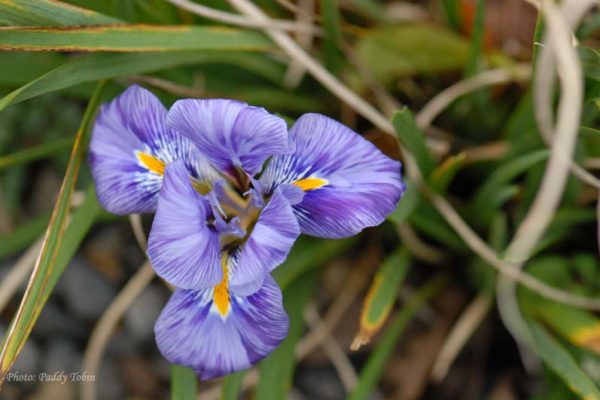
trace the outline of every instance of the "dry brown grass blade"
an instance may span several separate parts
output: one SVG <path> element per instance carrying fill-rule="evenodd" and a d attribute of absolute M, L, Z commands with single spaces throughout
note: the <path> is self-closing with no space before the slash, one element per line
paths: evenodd
<path fill-rule="evenodd" d="M 501 68 L 482 72 L 472 77 L 459 81 L 440 92 L 425 105 L 415 116 L 415 121 L 418 127 L 424 130 L 431 125 L 437 116 L 451 105 L 457 99 L 467 94 L 487 86 L 502 84 L 517 81 L 522 81 L 530 78 L 531 70 L 531 66 L 527 64 L 509 68 Z"/>
<path fill-rule="evenodd" d="M 150 283 L 155 276 L 154 272 L 149 262 L 145 262 L 134 276 L 130 279 L 103 314 L 97 323 L 92 333 L 84 354 L 83 365 L 82 370 L 91 375 L 97 378 L 94 380 L 81 382 L 80 391 L 81 400 L 94 400 L 97 398 L 96 387 L 98 379 L 97 372 L 106 346 L 116 326 L 119 321 L 135 300 Z"/>
<path fill-rule="evenodd" d="M 192 13 L 209 19 L 236 26 L 251 28 L 271 29 L 298 32 L 303 32 L 320 33 L 320 29 L 309 24 L 298 23 L 294 21 L 280 20 L 271 20 L 265 23 L 256 21 L 242 16 L 226 12 L 209 7 L 187 0 L 165 0 L 176 6 L 186 10 Z"/>
<path fill-rule="evenodd" d="M 0 311 L 4 310 L 4 309 L 10 300 L 26 280 L 30 272 L 33 268 L 43 243 L 43 238 L 40 238 L 30 246 L 27 250 L 19 259 L 12 268 L 10 272 L 5 276 L 0 284 Z"/>
<path fill-rule="evenodd" d="M 292 89 L 297 87 L 301 82 L 306 72 L 305 68 L 301 64 L 290 62 L 284 75 L 283 82 L 284 87 Z M 296 13 L 296 19 L 299 24 L 312 24 L 314 19 L 314 15 L 313 11 L 315 6 L 315 0 L 298 0 L 298 9 Z M 310 31 L 305 33 L 299 33 L 295 36 L 297 41 L 303 48 L 308 49 L 312 47 L 314 36 Z"/>
<path fill-rule="evenodd" d="M 320 345 L 323 350 L 327 355 L 338 374 L 347 394 L 351 393 L 355 387 L 357 382 L 357 375 L 347 355 L 337 341 L 332 336 L 328 331 Z M 314 330 L 318 329 L 325 324 L 314 304 L 310 303 L 305 310 L 305 319 L 309 327 Z"/>
<path fill-rule="evenodd" d="M 464 346 L 488 313 L 492 305 L 492 296 L 488 293 L 480 293 L 471 304 L 467 307 L 453 326 L 436 358 L 431 373 L 431 379 L 435 382 L 441 382 L 445 377 L 454 361 Z"/>

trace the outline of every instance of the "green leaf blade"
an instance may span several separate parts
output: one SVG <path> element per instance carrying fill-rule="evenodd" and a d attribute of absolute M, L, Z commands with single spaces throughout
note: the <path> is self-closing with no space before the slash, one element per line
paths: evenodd
<path fill-rule="evenodd" d="M 386 86 L 393 86 L 393 82 L 398 79 L 420 74 L 433 74 L 462 69 L 468 60 L 469 50 L 469 43 L 463 37 L 449 29 L 432 24 L 420 23 L 406 23 L 395 25 L 385 25 L 369 30 L 357 43 L 355 49 L 358 57 L 380 82 Z"/>
<path fill-rule="evenodd" d="M 421 197 L 417 188 L 413 181 L 407 178 L 405 181 L 406 189 L 404 194 L 396 209 L 393 213 L 388 216 L 388 219 L 397 224 L 405 223 L 404 222 L 411 217 L 416 210 L 421 200 Z"/>
<path fill-rule="evenodd" d="M 360 343 L 367 343 L 379 330 L 383 325 L 389 315 L 399 293 L 399 289 L 407 274 L 409 267 L 410 258 L 408 253 L 404 248 L 399 248 L 386 259 L 380 267 L 375 276 L 372 284 L 365 298 L 361 314 L 359 331 L 357 338 Z"/>
<path fill-rule="evenodd" d="M 0 157 L 0 171 L 11 166 L 20 165 L 46 157 L 63 150 L 67 149 L 72 143 L 72 139 L 66 139 L 42 144 L 36 147 L 27 149 Z"/>
<path fill-rule="evenodd" d="M 198 378 L 192 369 L 178 365 L 171 365 L 171 400 L 196 400 L 198 395 Z"/>
<path fill-rule="evenodd" d="M 204 50 L 224 50 L 233 48 L 244 50 L 264 50 L 270 48 L 271 44 L 264 36 L 257 32 L 217 27 L 196 26 L 128 25 L 80 27 L 58 28 L 25 28 L 13 27 L 0 29 L 0 50 L 51 51 L 78 51 L 143 52 Z"/>
<path fill-rule="evenodd" d="M 243 383 L 244 378 L 246 374 L 246 371 L 239 371 L 225 377 L 223 382 L 222 389 L 222 400 L 238 400 L 240 395 L 242 391 Z"/>
<path fill-rule="evenodd" d="M 0 235 L 0 243 L 3 243 L 0 247 L 0 259 L 23 250 L 43 234 L 48 224 L 50 217 L 49 213 L 34 218 L 30 221 L 28 221 L 20 226 L 11 233 Z"/>
<path fill-rule="evenodd" d="M 398 316 L 386 330 L 377 344 L 363 369 L 361 370 L 358 383 L 354 391 L 348 398 L 348 400 L 364 400 L 368 399 L 371 391 L 376 384 L 384 369 L 385 364 L 390 357 L 397 342 L 415 313 L 422 307 L 424 303 L 436 293 L 442 286 L 445 281 L 441 278 L 436 278 L 417 290 L 409 302 L 403 307 Z"/>
<path fill-rule="evenodd" d="M 405 145 L 413 156 L 414 156 L 423 176 L 428 179 L 435 167 L 435 162 L 426 145 L 424 135 L 416 125 L 413 114 L 405 107 L 393 114 L 392 122 L 395 130 L 400 139 Z"/>
<path fill-rule="evenodd" d="M 244 54 L 214 51 L 204 52 L 140 53 L 108 54 L 93 54 L 74 59 L 43 75 L 31 82 L 17 89 L 0 99 L 0 111 L 12 104 L 18 103 L 37 96 L 71 87 L 83 83 L 95 81 L 102 79 L 111 79 L 134 74 L 145 73 L 187 65 L 221 62 L 245 62 Z M 234 45 L 230 50 L 236 50 Z M 257 66 L 254 62 L 253 68 Z"/>
<path fill-rule="evenodd" d="M 89 10 L 77 7 L 70 4 L 57 1 L 43 0 L 0 0 L 0 25 L 13 26 L 72 26 L 95 25 L 122 23 L 123 21 Z"/>
<path fill-rule="evenodd" d="M 542 326 L 535 322 L 531 322 L 530 327 L 534 340 L 535 349 L 544 361 L 546 365 L 556 373 L 569 387 L 574 392 L 586 400 L 600 400 L 600 391 L 582 370 L 569 353 L 562 347 L 558 341 L 551 336 Z"/>
<path fill-rule="evenodd" d="M 14 317 L 0 352 L 0 381 L 1 383 L 25 344 L 50 293 L 51 288 L 62 271 L 55 269 L 60 256 L 61 247 L 65 244 L 65 230 L 73 192 L 76 183 L 87 142 L 88 133 L 96 110 L 99 105 L 104 82 L 101 82 L 98 86 L 87 108 L 73 145 L 71 155 L 55 207 L 51 217 L 43 244 L 28 286 L 17 313 Z M 85 224 L 71 224 L 77 229 L 81 229 Z M 83 210 L 88 211 L 87 207 Z"/>
<path fill-rule="evenodd" d="M 340 240 L 331 240 L 327 241 L 310 239 L 312 238 L 301 237 L 295 244 L 286 261 L 273 272 L 273 276 L 283 291 L 302 275 L 308 271 L 319 267 L 332 258 L 353 246 L 356 242 L 356 238 L 351 238 Z"/>
<path fill-rule="evenodd" d="M 296 344 L 300 338 L 304 326 L 303 311 L 312 293 L 314 287 L 316 275 L 313 271 L 306 273 L 287 288 L 284 292 L 284 306 L 288 314 L 290 322 L 289 332 L 287 337 L 279 347 L 260 364 L 260 378 L 256 390 L 254 398 L 264 400 L 278 400 L 287 398 L 287 394 L 290 389 L 295 365 L 294 358 L 294 351 Z"/>

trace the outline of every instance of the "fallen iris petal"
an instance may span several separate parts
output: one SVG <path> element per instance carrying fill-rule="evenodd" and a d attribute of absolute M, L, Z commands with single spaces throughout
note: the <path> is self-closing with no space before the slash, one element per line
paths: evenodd
<path fill-rule="evenodd" d="M 218 306 L 215 301 L 215 289 L 193 290 L 176 290 L 156 322 L 155 331 L 157 344 L 162 354 L 172 363 L 188 366 L 194 369 L 202 379 L 210 379 L 250 367 L 273 351 L 287 336 L 289 322 L 282 305 L 281 291 L 273 279 L 268 276 L 259 290 L 247 297 L 228 294 L 228 307 Z"/>
<path fill-rule="evenodd" d="M 207 162 L 201 159 L 199 154 L 190 141 L 165 126 L 167 111 L 157 98 L 150 92 L 138 86 L 132 86 L 110 103 L 103 106 L 94 124 L 90 146 L 90 154 L 89 158 L 92 175 L 96 186 L 98 199 L 105 209 L 115 214 L 123 215 L 133 213 L 155 212 L 159 192 L 162 184 L 165 165 L 177 159 L 182 159 L 190 173 L 197 178 L 211 180 L 215 173 Z"/>
<path fill-rule="evenodd" d="M 379 225 L 395 208 L 404 190 L 400 172 L 400 163 L 387 157 L 372 144 L 350 129 L 334 120 L 319 114 L 306 114 L 299 118 L 290 131 L 290 135 L 296 146 L 295 154 L 274 157 L 260 179 L 270 191 L 281 185 L 293 185 L 305 191 L 301 202 L 294 205 L 294 211 L 298 219 L 302 233 L 325 238 L 342 238 L 356 234 L 366 227 Z"/>
<path fill-rule="evenodd" d="M 167 119 L 168 125 L 190 139 L 204 156 L 216 167 L 232 176 L 236 177 L 236 170 L 240 168 L 252 176 L 260 171 L 265 160 L 272 155 L 287 154 L 292 151 L 285 121 L 261 108 L 248 106 L 246 103 L 230 100 L 215 99 L 207 100 L 186 99 L 177 101 L 170 110 Z"/>
<path fill-rule="evenodd" d="M 176 161 L 166 167 L 165 180 L 159 198 L 157 211 L 153 223 L 148 243 L 147 254 L 157 274 L 177 287 L 191 289 L 197 289 L 210 287 L 221 281 L 222 277 L 220 258 L 219 238 L 218 233 L 212 230 L 207 224 L 208 217 L 212 214 L 208 201 L 195 191 L 191 183 L 189 174 L 182 161 Z"/>

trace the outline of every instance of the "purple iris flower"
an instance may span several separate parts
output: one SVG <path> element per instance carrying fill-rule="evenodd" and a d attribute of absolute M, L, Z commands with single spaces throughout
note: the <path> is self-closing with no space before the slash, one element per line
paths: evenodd
<path fill-rule="evenodd" d="M 299 118 L 289 132 L 284 120 L 262 109 L 232 100 L 179 100 L 167 111 L 156 97 L 146 90 L 134 85 L 101 110 L 94 127 L 90 148 L 90 164 L 100 203 L 109 211 L 118 214 L 156 212 L 149 238 L 147 253 L 157 274 L 177 288 L 155 325 L 157 346 L 170 362 L 192 367 L 202 379 L 209 379 L 249 367 L 273 351 L 286 338 L 289 321 L 282 304 L 282 295 L 270 272 L 284 261 L 299 233 L 325 238 L 343 238 L 356 234 L 366 227 L 378 225 L 394 210 L 404 190 L 399 163 L 383 155 L 376 147 L 342 124 L 320 114 L 306 114 Z"/>

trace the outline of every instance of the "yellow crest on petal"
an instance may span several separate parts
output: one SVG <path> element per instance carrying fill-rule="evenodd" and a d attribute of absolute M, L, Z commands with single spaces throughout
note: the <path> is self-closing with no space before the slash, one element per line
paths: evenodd
<path fill-rule="evenodd" d="M 309 177 L 292 182 L 292 184 L 300 188 L 304 191 L 308 191 L 317 189 L 329 184 L 329 180 L 319 178 Z"/>
<path fill-rule="evenodd" d="M 140 163 L 146 168 L 150 171 L 160 175 L 164 175 L 165 163 L 159 159 L 150 154 L 139 151 L 137 150 L 136 155 Z"/>
<path fill-rule="evenodd" d="M 227 258 L 223 256 L 222 263 L 223 279 L 219 284 L 214 287 L 214 291 L 213 298 L 214 304 L 220 315 L 224 317 L 228 314 L 230 307 L 230 299 L 228 283 L 228 275 Z"/>

